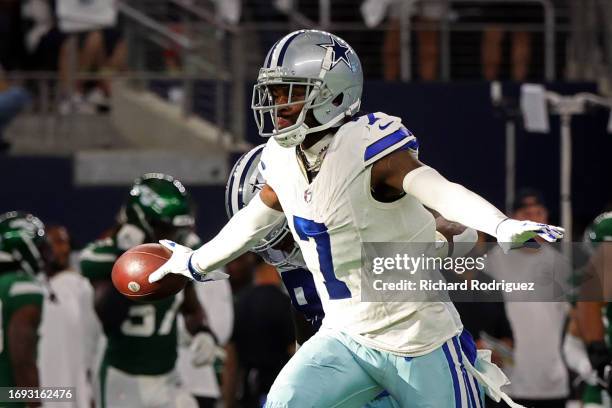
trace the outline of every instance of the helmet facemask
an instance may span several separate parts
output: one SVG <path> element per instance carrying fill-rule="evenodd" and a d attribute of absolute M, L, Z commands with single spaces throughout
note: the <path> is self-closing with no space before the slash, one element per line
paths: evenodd
<path fill-rule="evenodd" d="M 281 146 L 286 147 L 294 146 L 302 142 L 310 127 L 305 122 L 309 110 L 321 105 L 324 101 L 316 101 L 321 92 L 323 81 L 318 79 L 308 78 L 294 78 L 268 77 L 264 75 L 264 79 L 260 79 L 254 87 L 252 107 L 260 135 L 264 137 L 275 137 Z M 303 106 L 295 123 L 284 128 L 279 128 L 279 110 L 301 104 Z M 275 104 L 272 89 L 276 86 L 288 86 L 288 98 L 286 103 Z M 297 86 L 306 88 L 304 97 L 295 97 L 295 90 Z"/>

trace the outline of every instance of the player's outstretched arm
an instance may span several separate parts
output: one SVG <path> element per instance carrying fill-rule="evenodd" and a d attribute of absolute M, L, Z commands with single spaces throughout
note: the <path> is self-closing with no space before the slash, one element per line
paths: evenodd
<path fill-rule="evenodd" d="M 237 212 L 215 237 L 195 251 L 183 246 L 167 240 L 160 241 L 161 244 L 172 250 L 173 254 L 167 262 L 149 276 L 149 281 L 154 282 L 159 280 L 169 273 L 181 274 L 195 280 L 203 281 L 227 278 L 227 274 L 215 270 L 251 249 L 254 244 L 268 233 L 279 221 L 283 217 L 282 208 L 274 191 L 269 186 L 265 185 L 260 192 L 244 208 Z"/>
<path fill-rule="evenodd" d="M 450 182 L 434 169 L 421 163 L 406 150 L 394 152 L 384 157 L 373 164 L 372 173 L 372 185 L 374 189 L 382 185 L 410 194 L 416 198 L 424 205 L 437 211 L 448 220 L 453 221 L 486 233 L 496 237 L 502 248 L 506 251 L 515 246 L 519 246 L 537 235 L 550 242 L 563 238 L 563 228 L 527 221 L 521 221 L 510 219 L 489 202 L 459 184 Z"/>

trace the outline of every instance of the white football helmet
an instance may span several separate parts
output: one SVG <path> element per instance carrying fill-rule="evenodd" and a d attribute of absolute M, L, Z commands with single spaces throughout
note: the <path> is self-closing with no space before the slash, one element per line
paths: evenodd
<path fill-rule="evenodd" d="M 263 149 L 265 145 L 262 144 L 247 152 L 237 161 L 232 170 L 226 186 L 225 206 L 229 218 L 249 203 L 252 198 L 259 192 L 265 183 L 258 167 Z M 283 217 L 272 230 L 251 249 L 262 257 L 264 261 L 280 270 L 287 270 L 305 266 L 299 247 L 294 241 L 288 250 L 275 249 L 274 247 L 281 243 L 291 233 L 285 217 Z"/>
<path fill-rule="evenodd" d="M 363 75 L 360 60 L 350 45 L 337 36 L 327 32 L 316 30 L 300 30 L 288 34 L 275 44 L 268 53 L 253 90 L 252 107 L 260 135 L 264 137 L 274 137 L 281 146 L 286 147 L 294 146 L 302 142 L 308 133 L 316 132 L 341 125 L 344 118 L 352 116 L 359 110 L 363 84 Z M 282 129 L 278 128 L 278 109 L 297 104 L 305 104 L 295 124 Z M 275 104 L 269 87 L 274 85 L 285 85 L 289 87 L 287 103 Z M 297 100 L 293 97 L 294 86 L 302 86 L 306 88 L 305 98 Z M 305 124 L 306 115 L 311 109 L 319 125 L 311 127 Z M 267 122 L 267 113 L 271 122 Z"/>

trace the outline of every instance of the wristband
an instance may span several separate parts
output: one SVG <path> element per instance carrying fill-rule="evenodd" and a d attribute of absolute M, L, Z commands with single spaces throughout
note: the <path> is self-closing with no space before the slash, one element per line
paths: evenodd
<path fill-rule="evenodd" d="M 189 258 L 187 266 L 190 273 L 193 279 L 199 282 L 204 282 L 205 280 L 204 275 L 197 271 L 197 270 L 192 264 L 193 253 L 192 253 Z"/>

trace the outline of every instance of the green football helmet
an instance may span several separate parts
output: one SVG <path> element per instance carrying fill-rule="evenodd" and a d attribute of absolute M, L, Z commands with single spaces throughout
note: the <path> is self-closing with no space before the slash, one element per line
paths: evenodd
<path fill-rule="evenodd" d="M 31 214 L 16 211 L 12 211 L 0 215 L 0 265 L 3 270 L 22 270 L 33 275 L 43 270 L 45 265 L 45 261 L 50 253 L 50 249 L 47 243 L 45 229 L 44 225 L 40 219 Z"/>
<path fill-rule="evenodd" d="M 182 183 L 171 176 L 160 173 L 147 173 L 135 180 L 130 192 L 125 208 L 125 221 L 138 227 L 144 231 L 149 242 L 160 239 L 173 239 L 182 231 L 193 228 L 194 224 L 193 206 L 190 197 Z"/>
<path fill-rule="evenodd" d="M 583 241 L 588 252 L 592 253 L 597 245 L 602 242 L 612 242 L 612 212 L 604 212 L 596 217 L 592 223 L 586 228 Z"/>

